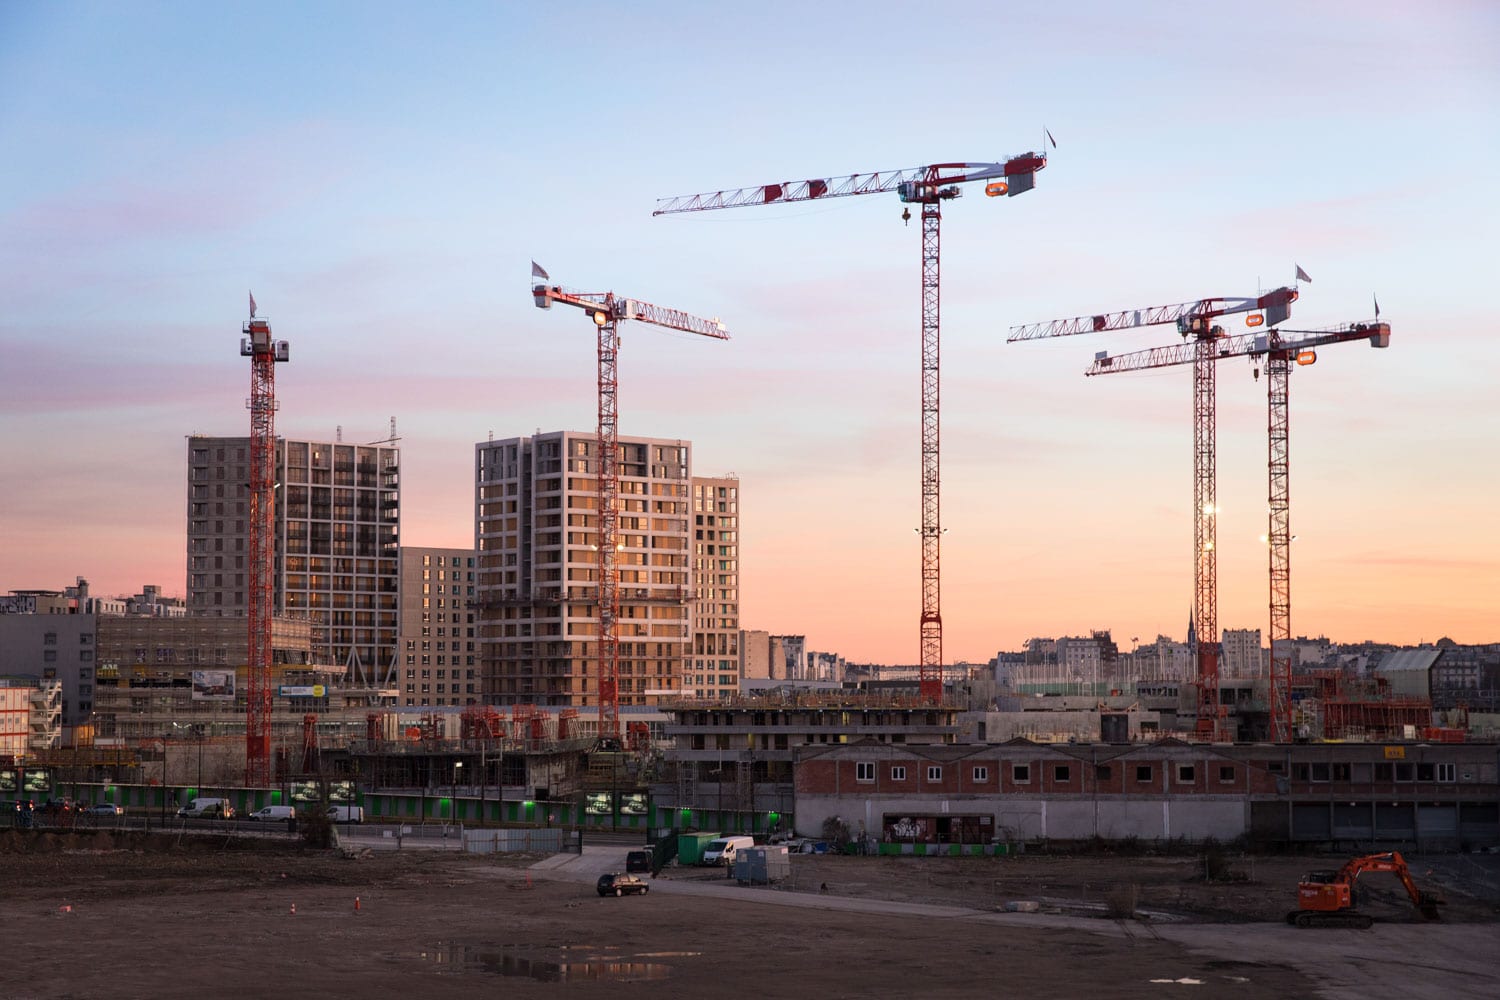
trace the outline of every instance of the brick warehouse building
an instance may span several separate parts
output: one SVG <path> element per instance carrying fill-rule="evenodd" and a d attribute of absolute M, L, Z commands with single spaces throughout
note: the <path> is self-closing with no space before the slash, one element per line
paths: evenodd
<path fill-rule="evenodd" d="M 1189 744 L 1172 738 L 1145 744 L 1039 744 L 1020 739 L 997 745 L 891 744 L 873 740 L 800 750 L 795 768 L 795 816 L 800 833 L 817 835 L 828 818 L 842 819 L 853 833 L 891 842 L 928 844 L 1137 838 L 1151 841 L 1249 838 L 1262 843 L 1414 844 L 1435 850 L 1500 843 L 1500 753 L 1495 744 Z"/>

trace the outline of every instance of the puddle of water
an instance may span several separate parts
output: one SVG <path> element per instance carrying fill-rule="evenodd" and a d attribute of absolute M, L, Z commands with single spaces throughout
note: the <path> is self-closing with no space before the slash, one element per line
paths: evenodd
<path fill-rule="evenodd" d="M 667 979 L 671 973 L 671 965 L 655 962 L 628 961 L 615 957 L 589 957 L 576 960 L 569 958 L 561 961 L 531 956 L 492 946 L 446 943 L 435 948 L 400 957 L 414 957 L 420 962 L 434 966 L 439 974 L 487 973 L 509 977 L 526 978 L 542 982 L 572 982 L 595 981 L 628 982 Z"/>

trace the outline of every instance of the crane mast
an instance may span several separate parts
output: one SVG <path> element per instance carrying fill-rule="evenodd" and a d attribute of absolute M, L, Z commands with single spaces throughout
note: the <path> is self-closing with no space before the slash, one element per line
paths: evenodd
<path fill-rule="evenodd" d="M 1289 400 L 1289 375 L 1293 364 L 1306 365 L 1316 361 L 1315 347 L 1366 339 L 1375 348 L 1389 346 L 1390 326 L 1375 320 L 1322 330 L 1284 332 L 1300 334 L 1296 339 L 1284 339 L 1283 332 L 1273 328 L 1269 332 L 1213 340 L 1213 358 L 1239 357 L 1264 358 L 1267 383 L 1268 466 L 1269 636 L 1271 654 L 1270 699 L 1271 734 L 1273 742 L 1288 742 L 1292 737 L 1291 712 L 1290 599 Z M 1187 345 L 1159 348 L 1113 357 L 1101 351 L 1085 374 L 1092 375 L 1136 371 L 1189 363 L 1197 363 L 1202 341 Z"/>
<path fill-rule="evenodd" d="M 902 202 L 920 205 L 922 234 L 921 253 L 921 433 L 920 437 L 921 557 L 921 610 L 919 620 L 919 693 L 924 702 L 940 703 L 943 689 L 940 545 L 940 272 L 941 203 L 961 195 L 959 184 L 984 180 L 987 197 L 1014 196 L 1034 187 L 1035 173 L 1047 165 L 1044 153 L 1028 152 L 996 163 L 943 163 L 924 167 L 797 181 L 789 181 L 661 199 L 653 215 L 660 215 L 757 205 L 780 204 L 865 194 L 896 193 Z M 910 219 L 910 209 L 905 209 L 902 218 Z"/>
<path fill-rule="evenodd" d="M 1225 333 L 1211 321 L 1221 315 L 1248 313 L 1247 325 L 1274 327 L 1287 319 L 1299 293 L 1292 287 L 1282 287 L 1254 297 L 1212 297 L 1189 302 L 1029 324 L 1012 328 L 1008 342 L 1109 331 L 1172 323 L 1190 345 L 1194 371 L 1193 400 L 1194 622 L 1197 639 L 1194 654 L 1199 691 L 1197 732 L 1200 737 L 1217 740 L 1225 736 L 1225 710 L 1219 696 L 1219 635 L 1217 621 L 1216 502 L 1216 343 Z"/>
<path fill-rule="evenodd" d="M 273 340 L 268 320 L 255 317 L 255 304 L 251 297 L 251 318 L 243 325 L 240 355 L 251 358 L 251 394 L 246 403 L 250 411 L 249 562 L 247 673 L 246 786 L 263 787 L 270 785 L 270 746 L 272 703 L 271 683 L 274 555 L 275 451 L 274 417 L 276 406 L 274 391 L 275 363 L 289 361 L 289 342 Z"/>
<path fill-rule="evenodd" d="M 618 534 L 618 380 L 619 322 L 631 320 L 718 339 L 730 339 L 722 323 L 637 300 L 616 296 L 613 292 L 599 293 L 574 292 L 547 283 L 547 273 L 533 263 L 533 276 L 544 280 L 531 286 L 535 306 L 547 310 L 554 302 L 585 310 L 597 327 L 598 393 L 596 445 L 598 506 L 597 559 L 599 632 L 598 664 L 599 735 L 618 744 L 621 738 L 619 715 L 619 603 L 617 538 Z"/>

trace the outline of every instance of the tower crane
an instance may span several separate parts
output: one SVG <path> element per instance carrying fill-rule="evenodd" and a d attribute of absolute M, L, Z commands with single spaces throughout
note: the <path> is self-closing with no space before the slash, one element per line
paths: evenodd
<path fill-rule="evenodd" d="M 1194 620 L 1197 634 L 1196 667 L 1199 686 L 1198 735 L 1218 739 L 1225 721 L 1218 689 L 1218 656 L 1216 538 L 1216 343 L 1225 333 L 1211 321 L 1218 316 L 1245 313 L 1247 327 L 1278 326 L 1290 316 L 1290 306 L 1298 297 L 1297 288 L 1284 286 L 1255 297 L 1214 297 L 1183 303 L 1044 322 L 1013 327 L 1008 342 L 1135 328 L 1172 323 L 1185 339 L 1194 367 L 1194 549 L 1195 579 Z"/>
<path fill-rule="evenodd" d="M 921 571 L 922 608 L 919 623 L 920 658 L 919 681 L 921 698 L 934 704 L 942 700 L 943 670 L 940 572 L 939 380 L 940 372 L 940 228 L 942 203 L 962 195 L 961 184 L 985 180 L 985 194 L 990 197 L 1011 197 L 1033 189 L 1036 172 L 1046 167 L 1046 153 L 1029 152 L 997 162 L 945 163 L 907 169 L 775 183 L 662 199 L 653 216 L 755 205 L 772 205 L 867 194 L 896 193 L 903 203 L 920 205 L 922 228 L 921 263 Z M 911 214 L 908 206 L 901 217 L 909 222 Z"/>
<path fill-rule="evenodd" d="M 575 292 L 551 283 L 547 272 L 532 262 L 532 293 L 536 307 L 549 310 L 555 302 L 584 310 L 598 329 L 598 364 L 597 485 L 599 500 L 597 554 L 599 633 L 598 664 L 599 736 L 620 743 L 619 703 L 618 576 L 616 541 L 618 518 L 617 358 L 619 345 L 618 323 L 630 320 L 722 340 L 730 339 L 724 324 L 717 319 L 707 320 L 676 310 L 609 293 Z"/>
<path fill-rule="evenodd" d="M 1271 663 L 1270 692 L 1272 741 L 1289 742 L 1292 736 L 1290 630 L 1289 376 L 1292 365 L 1315 364 L 1317 347 L 1366 339 L 1373 348 L 1389 347 L 1390 326 L 1375 319 L 1319 330 L 1280 330 L 1215 339 L 1212 346 L 1215 359 L 1240 356 L 1263 361 L 1267 377 L 1269 494 L 1268 498 L 1269 604 Z M 1085 375 L 1138 371 L 1195 362 L 1196 344 L 1183 344 L 1110 357 L 1106 352 L 1099 352 Z M 1289 340 L 1283 334 L 1297 335 Z"/>
<path fill-rule="evenodd" d="M 274 555 L 275 453 L 274 415 L 277 407 L 274 391 L 275 363 L 289 361 L 289 342 L 273 340 L 268 320 L 256 317 L 256 303 L 250 296 L 250 319 L 243 325 L 240 354 L 251 359 L 251 394 L 246 403 L 250 411 L 249 555 L 246 768 L 246 787 L 267 787 L 270 783 L 270 747 L 272 700 L 271 682 Z"/>

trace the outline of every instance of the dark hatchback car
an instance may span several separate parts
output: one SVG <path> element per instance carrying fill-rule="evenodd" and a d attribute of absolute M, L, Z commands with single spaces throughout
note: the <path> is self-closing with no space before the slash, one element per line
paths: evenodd
<path fill-rule="evenodd" d="M 651 872 L 653 864 L 653 852 L 647 848 L 643 850 L 633 850 L 628 853 L 626 859 L 626 871 L 630 873 L 646 873 Z"/>
<path fill-rule="evenodd" d="M 618 897 L 631 893 L 637 893 L 644 894 L 649 892 L 649 885 L 637 875 L 628 873 L 609 873 L 600 876 L 597 885 L 597 890 L 600 896 L 614 895 Z"/>

